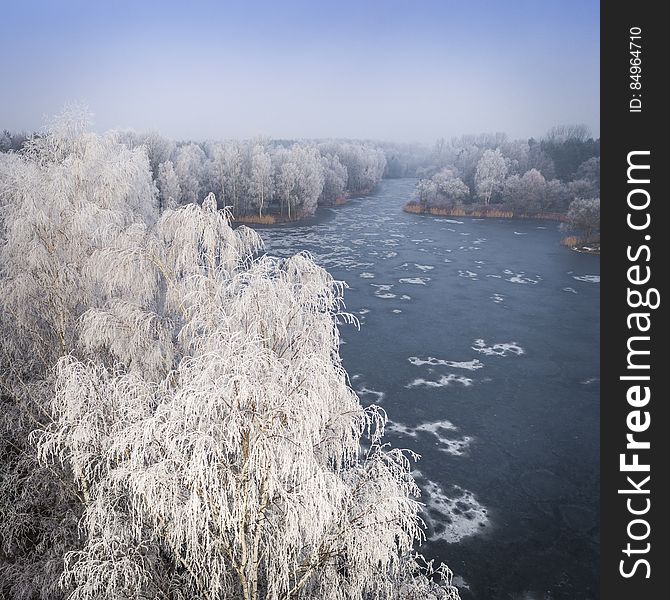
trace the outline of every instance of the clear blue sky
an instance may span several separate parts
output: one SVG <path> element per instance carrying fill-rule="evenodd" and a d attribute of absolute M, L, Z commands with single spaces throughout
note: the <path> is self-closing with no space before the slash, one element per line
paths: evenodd
<path fill-rule="evenodd" d="M 155 129 L 172 138 L 206 139 L 268 135 L 274 137 L 345 137 L 429 141 L 438 137 L 489 131 L 506 131 L 514 137 L 539 136 L 554 124 L 585 123 L 599 136 L 599 3 L 591 0 L 482 1 L 420 0 L 351 1 L 291 0 L 230 2 L 221 1 L 0 0 L 2 31 L 0 38 L 0 128 L 34 130 L 69 101 L 85 101 L 95 115 L 95 129 L 126 128 Z"/>

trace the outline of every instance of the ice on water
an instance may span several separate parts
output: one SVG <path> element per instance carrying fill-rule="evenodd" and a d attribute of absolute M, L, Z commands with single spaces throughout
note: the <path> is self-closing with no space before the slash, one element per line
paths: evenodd
<path fill-rule="evenodd" d="M 515 341 L 509 342 L 489 344 L 483 339 L 476 339 L 472 348 L 472 349 L 486 356 L 506 356 L 509 354 L 520 355 L 525 354 L 525 350 Z"/>
<path fill-rule="evenodd" d="M 468 361 L 456 361 L 439 359 L 432 357 L 421 358 L 419 357 L 413 356 L 408 358 L 408 361 L 415 366 L 427 365 L 434 366 L 446 366 L 454 368 L 464 369 L 474 371 L 483 368 L 484 364 L 479 360 L 475 359 Z"/>

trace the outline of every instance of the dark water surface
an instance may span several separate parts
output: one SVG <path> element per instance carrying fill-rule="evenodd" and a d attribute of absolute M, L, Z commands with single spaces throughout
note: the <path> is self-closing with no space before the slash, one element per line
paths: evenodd
<path fill-rule="evenodd" d="M 448 562 L 465 599 L 583 600 L 597 598 L 599 541 L 599 258 L 570 251 L 559 244 L 561 235 L 555 222 L 453 219 L 402 213 L 401 207 L 411 194 L 415 180 L 384 180 L 374 195 L 332 210 L 325 209 L 310 223 L 260 230 L 270 254 L 284 256 L 306 250 L 335 277 L 348 283 L 345 299 L 348 310 L 361 318 L 361 332 L 350 326 L 342 326 L 344 364 L 364 404 L 377 402 L 387 411 L 390 420 L 388 436 L 393 445 L 411 448 L 423 455 L 417 467 L 428 510 L 429 539 L 422 552 Z"/>

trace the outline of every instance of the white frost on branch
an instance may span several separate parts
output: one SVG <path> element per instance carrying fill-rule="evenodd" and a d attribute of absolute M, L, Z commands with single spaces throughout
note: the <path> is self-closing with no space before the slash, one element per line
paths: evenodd
<path fill-rule="evenodd" d="M 26 457 L 36 450 L 32 464 L 45 487 L 52 480 L 61 514 L 47 515 L 56 541 L 47 560 L 28 549 L 25 560 L 37 560 L 33 569 L 1 571 L 13 579 L 13 598 L 28 594 L 27 574 L 38 572 L 54 595 L 56 578 L 72 600 L 135 598 L 244 599 L 459 598 L 447 568 L 424 564 L 414 550 L 424 537 L 417 488 L 409 467 L 414 455 L 383 444 L 385 414 L 377 407 L 364 408 L 350 386 L 339 356 L 338 319 L 353 320 L 344 310 L 343 287 L 304 253 L 283 261 L 263 255 L 259 235 L 246 227 L 231 228 L 229 212 L 218 211 L 215 196 L 157 216 L 156 196 L 145 151 L 120 146 L 113 135 L 99 137 L 66 127 L 63 139 L 40 138 L 18 161 L 10 160 L 0 179 L 3 209 L 2 327 L 26 337 L 5 354 L 33 366 L 19 375 L 3 357 L 3 379 L 14 382 L 4 390 L 17 421 L 32 419 L 34 447 L 27 443 L 28 423 L 22 423 Z M 12 521 L 1 529 L 22 542 L 7 494 L 1 495 L 0 510 Z M 3 479 L 29 482 L 28 478 L 4 467 Z M 47 525 L 39 522 L 42 544 L 49 546 Z M 314 179 L 313 196 L 316 202 L 323 181 Z M 36 509 L 41 499 L 35 493 L 25 501 Z M 34 395 L 40 411 L 25 408 Z"/>

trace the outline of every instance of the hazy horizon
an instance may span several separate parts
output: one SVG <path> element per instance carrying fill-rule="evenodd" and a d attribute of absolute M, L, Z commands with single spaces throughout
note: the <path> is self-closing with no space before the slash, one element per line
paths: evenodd
<path fill-rule="evenodd" d="M 127 1 L 88 3 L 78 0 L 43 2 L 31 0 L 5 7 L 5 31 L 0 61 L 6 93 L 0 101 L 0 129 L 35 131 L 44 125 L 45 117 L 60 112 L 67 102 L 85 102 L 94 114 L 95 130 L 123 129 L 156 130 L 173 139 L 218 139 L 264 135 L 274 138 L 350 138 L 432 143 L 436 138 L 472 133 L 504 131 L 514 138 L 539 137 L 555 124 L 587 124 L 594 137 L 599 137 L 599 4 L 595 2 L 473 2 L 465 4 L 448 1 L 313 3 L 298 1 L 276 4 L 265 2 L 146 2 L 136 6 Z"/>

